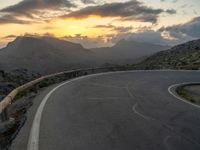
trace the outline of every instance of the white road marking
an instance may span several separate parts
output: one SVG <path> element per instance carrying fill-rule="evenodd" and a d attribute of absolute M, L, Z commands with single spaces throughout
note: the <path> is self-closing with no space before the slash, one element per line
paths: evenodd
<path fill-rule="evenodd" d="M 30 134 L 28 143 L 28 147 L 27 150 L 38 150 L 39 148 L 39 140 L 40 124 L 43 110 L 48 99 L 52 94 L 54 92 L 59 88 L 69 82 L 65 82 L 67 83 L 64 83 L 56 87 L 52 90 L 45 96 L 37 110 L 32 126 Z"/>
<path fill-rule="evenodd" d="M 131 98 L 134 98 L 134 96 L 131 92 L 129 88 L 129 84 L 131 83 L 128 83 L 125 88 L 126 88 L 126 89 L 128 93 Z"/>
<path fill-rule="evenodd" d="M 140 113 L 136 110 L 137 105 L 138 106 L 137 102 L 133 107 L 132 109 L 134 112 L 135 113 L 140 116 L 146 120 L 154 120 L 154 119 L 144 115 Z"/>
<path fill-rule="evenodd" d="M 183 101 L 185 103 L 189 104 L 198 108 L 200 108 L 200 106 L 196 104 L 192 103 L 185 99 L 179 96 L 177 96 L 179 95 L 175 93 L 174 89 L 175 89 L 179 86 L 191 84 L 198 84 L 199 83 L 200 84 L 199 82 L 184 82 L 186 83 L 181 83 L 172 85 L 168 88 L 168 92 L 177 99 Z"/>

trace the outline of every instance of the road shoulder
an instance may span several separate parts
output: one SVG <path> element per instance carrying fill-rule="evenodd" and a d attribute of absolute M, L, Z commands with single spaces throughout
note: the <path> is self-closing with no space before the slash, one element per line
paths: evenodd
<path fill-rule="evenodd" d="M 59 82 L 59 84 L 55 84 L 44 89 L 40 91 L 39 92 L 33 99 L 33 105 L 29 109 L 26 114 L 27 119 L 24 125 L 19 132 L 17 136 L 12 143 L 11 148 L 11 150 L 26 150 L 28 145 L 29 134 L 30 132 L 34 117 L 36 112 L 38 108 L 38 107 L 43 99 L 47 94 L 47 93 L 60 84 Z"/>

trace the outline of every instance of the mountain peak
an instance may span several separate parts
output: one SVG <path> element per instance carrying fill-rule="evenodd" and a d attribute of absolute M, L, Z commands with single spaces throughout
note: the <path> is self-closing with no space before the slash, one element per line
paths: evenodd
<path fill-rule="evenodd" d="M 84 66 L 88 67 L 92 64 L 95 64 L 93 63 L 88 63 L 94 60 L 90 57 L 92 53 L 88 50 L 83 48 L 82 47 L 81 45 L 54 38 L 35 37 L 29 36 L 19 36 L 13 41 L 9 43 L 6 47 L 1 50 L 0 59 L 0 65 L 1 69 L 9 70 L 25 68 L 26 69 L 41 73 L 49 73 L 61 71 L 71 68 L 72 69 L 77 68 L 81 68 L 79 67 Z"/>
<path fill-rule="evenodd" d="M 61 49 L 71 48 L 74 49 L 78 49 L 76 50 L 80 49 L 84 49 L 82 45 L 77 43 L 70 42 L 62 39 L 60 39 L 53 37 L 48 36 L 44 36 L 40 38 L 42 40 L 55 47 L 57 47 Z"/>

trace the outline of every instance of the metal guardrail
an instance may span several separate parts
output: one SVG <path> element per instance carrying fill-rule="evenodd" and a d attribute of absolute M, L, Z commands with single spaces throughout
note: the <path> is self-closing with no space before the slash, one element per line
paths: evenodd
<path fill-rule="evenodd" d="M 80 76 L 88 74 L 100 73 L 101 72 L 116 71 L 129 70 L 131 70 L 127 68 L 129 67 L 111 67 L 107 68 L 94 68 L 80 69 L 68 71 L 61 72 L 49 75 L 43 76 L 39 78 L 29 82 L 15 89 L 8 94 L 0 103 L 0 112 L 1 120 L 2 122 L 7 120 L 9 119 L 7 111 L 8 106 L 10 106 L 14 100 L 17 95 L 18 94 L 23 91 L 47 79 L 54 77 L 58 77 L 60 75 L 72 76 L 71 78 Z"/>

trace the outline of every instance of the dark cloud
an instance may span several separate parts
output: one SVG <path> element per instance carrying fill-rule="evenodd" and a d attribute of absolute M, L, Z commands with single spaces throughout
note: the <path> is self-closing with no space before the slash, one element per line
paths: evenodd
<path fill-rule="evenodd" d="M 117 43 L 119 41 L 124 39 L 127 40 L 135 41 L 140 42 L 145 42 L 149 43 L 165 45 L 172 44 L 172 42 L 173 41 L 169 40 L 163 38 L 160 32 L 155 31 L 151 30 L 146 30 L 144 31 L 143 31 L 135 33 L 131 32 L 129 33 L 119 34 L 114 37 L 113 37 L 112 41 L 113 43 Z"/>
<path fill-rule="evenodd" d="M 19 19 L 11 15 L 4 15 L 0 17 L 0 24 L 29 24 L 32 22 L 28 21 Z"/>
<path fill-rule="evenodd" d="M 16 35 L 8 35 L 6 36 L 1 38 L 4 39 L 13 39 L 17 37 Z"/>
<path fill-rule="evenodd" d="M 116 35 L 112 40 L 114 44 L 115 43 L 120 40 L 124 39 L 129 40 L 139 41 L 152 43 L 156 44 L 171 45 L 175 45 L 186 42 L 191 40 L 198 39 L 200 38 L 200 17 L 197 17 L 192 20 L 184 24 L 181 24 L 167 27 L 163 27 L 156 31 L 150 30 L 144 30 L 140 32 L 136 33 L 132 33 L 130 32 Z"/>
<path fill-rule="evenodd" d="M 174 14 L 176 11 L 172 9 L 168 10 L 159 9 L 155 9 L 148 7 L 144 6 L 140 1 L 134 0 L 126 2 L 122 2 L 108 3 L 102 5 L 90 6 L 84 8 L 76 11 L 70 12 L 72 10 L 68 10 L 72 7 L 76 7 L 74 3 L 68 0 L 22 0 L 22 1 L 14 5 L 4 8 L 0 10 L 0 23 L 8 23 L 25 24 L 30 22 L 18 18 L 24 16 L 29 19 L 36 20 L 41 20 L 37 22 L 46 22 L 54 18 L 61 16 L 61 18 L 72 18 L 79 19 L 88 17 L 92 15 L 97 15 L 101 17 L 116 17 L 123 21 L 124 20 L 128 20 L 132 21 L 132 20 L 140 22 L 145 22 L 156 23 L 159 16 L 162 13 Z M 95 0 L 81 0 L 84 4 L 88 4 L 95 3 Z M 50 13 L 46 10 L 51 10 L 51 13 Z M 62 15 L 67 13 L 67 15 Z"/>
<path fill-rule="evenodd" d="M 93 6 L 86 7 L 77 11 L 72 12 L 67 15 L 66 15 L 62 17 L 71 18 L 77 18 L 81 19 L 82 18 L 86 18 L 92 15 L 96 15 L 102 17 L 119 17 L 123 20 L 134 20 L 142 22 L 150 22 L 154 23 L 157 22 L 157 17 L 158 19 L 159 14 L 164 13 L 164 12 L 170 14 L 175 13 L 175 10 L 168 10 L 166 11 L 162 9 L 155 9 L 148 7 L 144 6 L 143 3 L 140 2 L 136 0 L 131 0 L 133 1 L 114 3 L 108 3 L 103 5 Z"/>
<path fill-rule="evenodd" d="M 94 4 L 97 3 L 93 0 L 81 0 L 82 3 L 87 4 Z"/>
<path fill-rule="evenodd" d="M 14 5 L 1 9 L 0 11 L 6 13 L 12 13 L 16 15 L 24 15 L 30 17 L 32 17 L 32 13 L 39 10 L 48 9 L 56 9 L 66 7 L 74 7 L 74 4 L 66 0 L 24 0 Z"/>
<path fill-rule="evenodd" d="M 186 42 L 192 40 L 200 38 L 200 17 L 196 17 L 198 18 L 195 18 L 191 21 L 184 24 L 181 24 L 167 27 L 163 27 L 157 31 L 149 30 L 144 30 L 140 32 L 134 33 L 128 32 L 130 33 L 128 33 L 119 34 L 112 38 L 113 43 L 115 43 L 120 40 L 124 39 L 129 40 L 139 41 L 157 44 L 168 45 L 174 45 Z"/>
<path fill-rule="evenodd" d="M 170 36 L 178 40 L 191 40 L 195 38 L 200 38 L 200 17 L 197 17 L 195 18 L 191 21 L 184 24 L 181 24 L 167 27 L 163 27 L 160 29 L 158 30 L 161 32 L 167 32 L 171 35 Z"/>
<path fill-rule="evenodd" d="M 115 31 L 119 33 L 127 32 L 133 29 L 134 28 L 130 26 L 130 27 L 119 26 L 109 25 L 98 25 L 93 28 L 104 28 L 112 30 L 110 31 Z"/>
<path fill-rule="evenodd" d="M 169 14 L 176 14 L 176 10 L 172 9 L 168 9 L 165 11 Z"/>
<path fill-rule="evenodd" d="M 131 39 L 137 41 L 142 41 L 157 44 L 163 44 L 174 45 L 186 42 L 191 40 L 198 39 L 200 38 L 200 17 L 197 17 L 184 24 L 181 24 L 167 27 L 163 27 L 158 30 L 159 31 L 146 30 L 136 33 L 132 33 L 120 34 L 113 38 L 113 41 L 116 41 L 120 39 Z M 168 36 L 163 36 L 166 35 Z"/>

